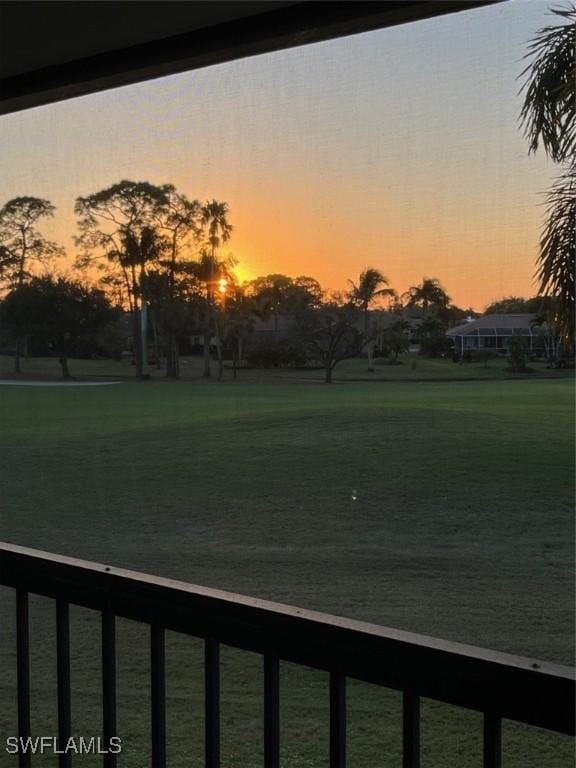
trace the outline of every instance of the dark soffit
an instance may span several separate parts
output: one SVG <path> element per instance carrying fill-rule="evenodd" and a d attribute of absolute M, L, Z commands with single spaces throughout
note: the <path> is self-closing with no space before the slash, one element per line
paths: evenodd
<path fill-rule="evenodd" d="M 449 0 L 325 1 L 275 2 L 264 0 L 253 2 L 157 2 L 101 2 L 20 2 L 1 0 L 0 5 L 0 115 L 103 90 L 245 57 L 492 4 L 502 0 Z"/>

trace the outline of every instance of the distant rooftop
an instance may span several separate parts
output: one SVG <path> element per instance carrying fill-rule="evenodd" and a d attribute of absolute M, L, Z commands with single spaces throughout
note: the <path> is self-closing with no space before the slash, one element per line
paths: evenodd
<path fill-rule="evenodd" d="M 537 313 L 525 313 L 521 314 L 486 314 L 479 318 L 454 327 L 447 331 L 447 336 L 486 335 L 511 335 L 515 333 L 529 333 L 537 317 Z"/>

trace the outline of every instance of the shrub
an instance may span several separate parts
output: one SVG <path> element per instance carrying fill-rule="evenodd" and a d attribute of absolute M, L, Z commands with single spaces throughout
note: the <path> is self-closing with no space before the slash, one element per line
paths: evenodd
<path fill-rule="evenodd" d="M 261 368 L 289 368 L 302 367 L 307 363 L 304 347 L 296 342 L 284 340 L 276 343 L 272 342 L 268 342 L 256 345 L 252 347 L 246 352 L 245 357 L 247 362 L 250 367 Z"/>
<path fill-rule="evenodd" d="M 500 356 L 498 352 L 494 350 L 486 349 L 478 349 L 476 350 L 469 350 L 468 362 L 473 363 L 486 363 L 492 360 L 497 360 Z"/>
<path fill-rule="evenodd" d="M 520 336 L 512 336 L 508 344 L 508 362 L 514 373 L 518 373 L 527 372 L 528 351 L 524 339 Z"/>
<path fill-rule="evenodd" d="M 449 354 L 451 350 L 451 342 L 443 333 L 439 332 L 420 337 L 420 345 L 419 354 L 424 357 L 431 358 L 443 357 Z"/>

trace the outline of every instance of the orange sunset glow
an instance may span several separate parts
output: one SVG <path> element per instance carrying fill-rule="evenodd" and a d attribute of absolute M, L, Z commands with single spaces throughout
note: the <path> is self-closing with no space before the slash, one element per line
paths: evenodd
<path fill-rule="evenodd" d="M 2 200 L 25 193 L 49 198 L 58 207 L 57 217 L 43 227 L 45 232 L 67 248 L 66 268 L 75 260 L 73 200 L 125 178 L 172 184 L 192 198 L 226 200 L 234 232 L 221 254 L 235 256 L 239 281 L 270 273 L 314 276 L 325 290 L 343 290 L 369 264 L 379 269 L 400 294 L 426 276 L 437 277 L 458 305 L 481 310 L 488 302 L 508 294 L 528 296 L 535 294 L 534 266 L 543 214 L 543 194 L 554 172 L 543 155 L 529 157 L 518 125 L 520 74 L 527 41 L 546 21 L 546 4 L 538 0 L 509 3 L 305 47 L 242 60 L 6 116 L 1 119 Z"/>

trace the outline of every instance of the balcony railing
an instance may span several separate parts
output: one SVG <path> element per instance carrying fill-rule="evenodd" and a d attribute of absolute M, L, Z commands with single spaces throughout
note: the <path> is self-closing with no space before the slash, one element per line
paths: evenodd
<path fill-rule="evenodd" d="M 16 589 L 18 735 L 25 739 L 30 736 L 29 593 L 55 599 L 57 660 L 58 742 L 66 744 L 71 736 L 71 705 L 69 604 L 77 605 L 101 612 L 102 694 L 103 736 L 105 745 L 116 734 L 116 676 L 115 617 L 137 620 L 149 626 L 151 662 L 151 722 L 152 768 L 164 768 L 166 761 L 165 674 L 165 630 L 170 630 L 205 639 L 205 767 L 216 768 L 220 763 L 220 644 L 262 654 L 264 674 L 264 768 L 278 768 L 280 761 L 280 702 L 279 663 L 283 660 L 327 671 L 330 676 L 330 768 L 343 768 L 346 764 L 346 679 L 351 678 L 403 691 L 403 767 L 418 768 L 420 761 L 420 697 L 424 697 L 484 713 L 483 743 L 485 768 L 501 766 L 501 723 L 504 718 L 574 736 L 575 677 L 573 668 L 487 650 L 230 593 L 7 544 L 0 544 L 0 584 Z M 110 752 L 102 757 L 106 768 L 115 768 L 118 757 Z M 19 753 L 19 768 L 30 767 L 30 753 Z M 70 754 L 59 756 L 61 768 L 71 765 Z"/>

